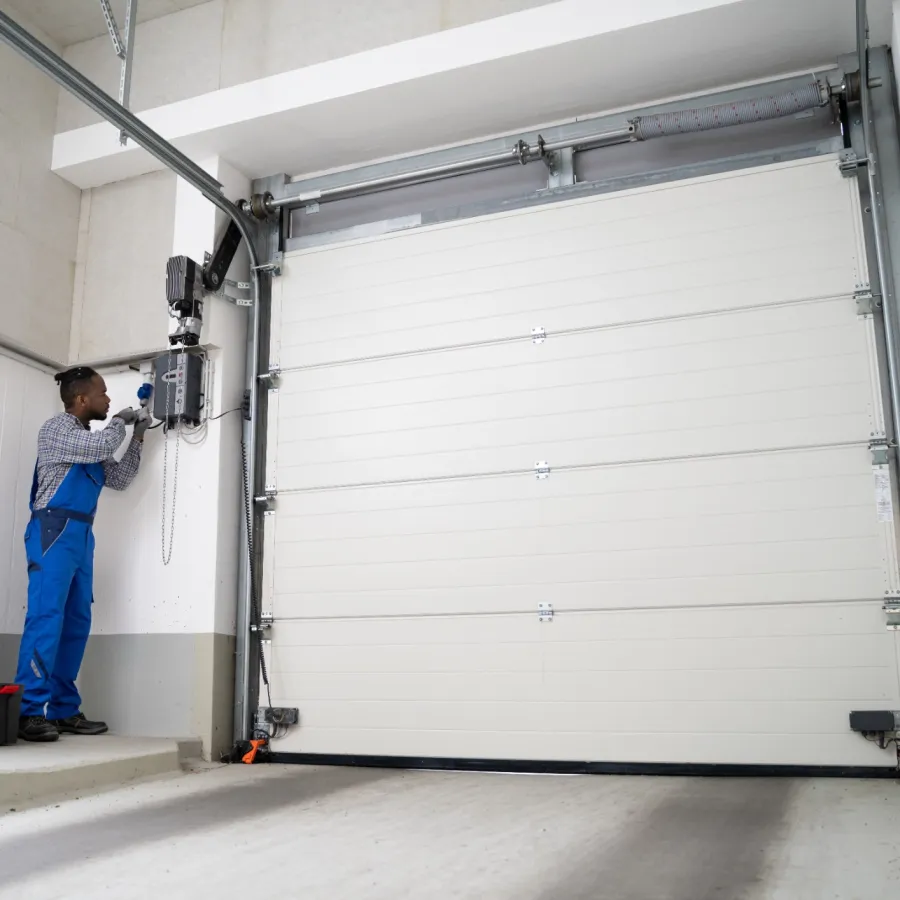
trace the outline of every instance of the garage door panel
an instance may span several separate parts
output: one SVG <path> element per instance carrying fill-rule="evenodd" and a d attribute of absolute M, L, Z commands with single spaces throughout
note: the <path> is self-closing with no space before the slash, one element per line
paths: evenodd
<path fill-rule="evenodd" d="M 428 702 L 415 706 L 403 701 L 348 701 L 337 703 L 310 700 L 304 703 L 304 720 L 309 728 L 413 729 L 438 730 L 490 731 L 501 721 L 506 729 L 515 732 L 534 730 L 554 734 L 582 731 L 597 733 L 643 733 L 649 735 L 665 735 L 677 733 L 752 733 L 758 730 L 757 722 L 764 716 L 769 730 L 785 735 L 809 733 L 842 734 L 846 731 L 847 703 L 842 700 L 820 701 L 742 701 L 740 705 L 730 701 L 671 701 L 661 705 L 658 701 L 605 702 L 601 701 L 490 701 L 469 699 L 465 701 L 441 701 L 423 696 Z"/>
<path fill-rule="evenodd" d="M 329 615 L 402 614 L 523 610 L 548 600 L 571 607 L 659 605 L 661 595 L 673 603 L 718 603 L 860 598 L 882 594 L 885 580 L 877 556 L 880 546 L 868 449 L 861 447 L 739 458 L 712 459 L 554 473 L 544 482 L 527 475 L 511 478 L 388 486 L 283 496 L 278 502 L 276 546 L 280 562 L 273 600 L 279 616 L 314 616 L 324 608 Z M 728 575 L 713 575 L 704 567 L 692 577 L 661 582 L 655 569 L 658 550 L 682 547 L 710 554 L 725 546 L 733 569 Z M 807 545 L 789 557 L 794 564 L 810 564 L 809 546 L 822 538 L 831 541 L 808 570 L 777 576 L 767 568 L 755 574 L 739 567 L 734 553 L 742 544 L 764 555 L 767 547 L 783 540 Z M 472 557 L 491 576 L 487 584 L 442 579 L 442 571 Z M 541 560 L 554 554 L 531 582 L 525 571 L 526 556 Z M 566 570 L 548 598 L 546 583 L 560 568 Z M 400 559 L 441 562 L 407 569 Z M 400 584 L 394 580 L 399 569 L 417 580 Z M 606 564 L 609 551 L 618 551 L 619 568 Z M 631 560 L 631 570 L 621 573 L 622 560 Z M 860 543 L 870 548 L 860 556 Z"/>
<path fill-rule="evenodd" d="M 480 522 L 484 507 L 524 500 L 543 504 L 572 503 L 599 495 L 606 499 L 595 507 L 602 512 L 606 504 L 624 496 L 634 514 L 647 509 L 650 513 L 676 496 L 684 508 L 691 508 L 691 497 L 696 497 L 697 509 L 702 511 L 704 502 L 711 503 L 714 511 L 755 510 L 748 498 L 735 503 L 731 490 L 749 489 L 755 498 L 778 497 L 781 491 L 801 490 L 807 498 L 853 498 L 855 503 L 870 499 L 870 454 L 863 447 L 839 447 L 737 457 L 714 457 L 629 466 L 598 467 L 576 471 L 558 471 L 545 481 L 516 476 L 507 478 L 461 479 L 450 482 L 425 482 L 349 488 L 338 491 L 314 490 L 301 494 L 286 493 L 278 498 L 278 521 L 304 517 L 340 517 L 352 513 L 379 513 L 408 510 L 427 515 L 430 509 L 441 517 L 443 507 L 479 506 L 473 513 Z M 723 491 L 721 504 L 714 503 L 718 491 Z"/>
<path fill-rule="evenodd" d="M 279 649 L 273 656 L 271 670 L 279 676 L 334 673 L 351 674 L 361 678 L 380 673 L 408 674 L 407 699 L 411 707 L 428 699 L 414 679 L 418 673 L 450 673 L 468 677 L 482 672 L 583 673 L 612 671 L 637 672 L 705 671 L 712 680 L 720 670 L 781 670 L 783 699 L 791 698 L 793 670 L 815 669 L 823 682 L 842 679 L 843 670 L 870 667 L 891 671 L 894 638 L 888 633 L 816 635 L 812 617 L 806 628 L 814 633 L 777 636 L 702 638 L 608 638 L 603 628 L 604 613 L 562 613 L 541 628 L 553 628 L 567 616 L 580 631 L 579 640 L 554 640 L 553 633 L 543 636 L 529 627 L 532 623 L 521 617 L 508 618 L 505 639 L 493 645 L 478 638 L 453 642 L 439 634 L 444 622 L 438 620 L 420 622 L 421 643 L 353 643 L 351 638 L 335 645 L 310 645 L 297 633 L 300 628 L 313 632 L 316 623 L 280 623 Z M 677 616 L 679 611 L 658 611 L 659 616 Z M 469 631 L 477 631 L 480 623 L 468 621 Z M 298 648 L 296 653 L 285 655 L 289 647 Z M 297 677 L 296 684 L 306 684 L 305 678 Z M 389 629 L 381 629 L 389 641 Z M 690 610 L 696 617 L 703 611 Z"/>
<path fill-rule="evenodd" d="M 502 246 L 470 247 L 464 255 L 454 250 L 424 261 L 411 257 L 402 267 L 391 261 L 362 268 L 342 268 L 337 275 L 307 278 L 304 308 L 313 311 L 309 318 L 288 307 L 283 324 L 302 323 L 313 332 L 326 318 L 387 314 L 388 331 L 397 324 L 389 316 L 403 306 L 407 316 L 427 315 L 431 311 L 415 302 L 451 297 L 470 297 L 475 293 L 541 283 L 560 285 L 560 268 L 565 274 L 563 281 L 689 265 L 700 268 L 713 261 L 740 265 L 749 255 L 784 262 L 793 254 L 803 255 L 812 265 L 844 262 L 848 274 L 852 274 L 852 262 L 845 249 L 843 257 L 819 239 L 818 229 L 824 225 L 820 216 L 803 214 L 758 225 L 705 226 L 696 232 L 672 222 L 661 231 L 658 223 L 634 229 L 627 222 L 568 236 L 536 234 L 533 239 Z M 843 216 L 836 219 L 836 237 L 851 241 L 854 234 Z M 359 309 L 361 297 L 369 309 Z"/>
<path fill-rule="evenodd" d="M 290 254 L 281 283 L 272 351 L 282 370 L 269 436 L 266 484 L 278 484 L 274 516 L 267 518 L 265 604 L 274 614 L 270 664 L 276 704 L 300 707 L 301 725 L 278 744 L 286 752 L 572 760 L 890 765 L 886 755 L 847 731 L 848 709 L 897 707 L 899 637 L 885 631 L 881 598 L 896 585 L 894 526 L 877 507 L 869 439 L 884 427 L 872 321 L 858 317 L 852 291 L 867 278 L 856 186 L 829 157 L 560 203 Z M 536 461 L 549 464 L 549 478 L 535 478 Z M 549 602 L 555 615 L 541 622 L 538 607 Z M 545 341 L 530 340 L 536 326 L 545 328 Z"/>
<path fill-rule="evenodd" d="M 827 540 L 720 546 L 714 549 L 707 547 L 633 549 L 616 551 L 598 550 L 588 553 L 528 554 L 482 559 L 424 560 L 410 557 L 403 561 L 341 566 L 313 565 L 302 567 L 280 567 L 275 577 L 275 594 L 281 594 L 298 579 L 309 592 L 350 592 L 364 585 L 366 590 L 396 591 L 436 589 L 450 581 L 461 587 L 484 587 L 520 582 L 551 586 L 561 584 L 594 581 L 600 593 L 606 581 L 654 579 L 659 582 L 760 572 L 771 574 L 796 572 L 848 570 L 878 572 L 882 565 L 881 548 L 868 537 Z"/>
<path fill-rule="evenodd" d="M 368 358 L 531 336 L 532 328 L 539 326 L 553 332 L 653 321 L 662 318 L 709 313 L 838 296 L 851 296 L 852 290 L 843 277 L 837 285 L 836 272 L 830 261 L 820 262 L 808 276 L 798 277 L 795 263 L 766 260 L 765 276 L 744 273 L 733 264 L 709 262 L 700 271 L 695 264 L 668 269 L 661 276 L 656 270 L 606 278 L 557 281 L 550 285 L 532 283 L 508 289 L 504 295 L 488 292 L 470 300 L 454 297 L 447 301 L 447 313 L 437 316 L 438 321 L 420 324 L 405 311 L 391 328 L 388 324 L 389 317 L 379 311 L 377 321 L 354 315 L 333 321 L 327 328 L 287 325 L 282 329 L 279 356 L 283 368 L 325 365 L 340 361 Z"/>
<path fill-rule="evenodd" d="M 487 398 L 483 403 L 470 405 L 458 419 L 439 424 L 430 416 L 418 416 L 416 411 L 399 411 L 395 417 L 363 414 L 356 419 L 360 431 L 311 436 L 300 419 L 280 421 L 279 450 L 297 466 L 333 461 L 373 460 L 488 449 L 515 451 L 519 446 L 555 448 L 572 441 L 585 441 L 601 434 L 613 439 L 621 435 L 664 434 L 750 424 L 770 427 L 782 422 L 795 422 L 801 417 L 820 419 L 827 416 L 841 419 L 846 429 L 841 440 L 853 441 L 860 436 L 860 400 L 868 391 L 868 381 L 793 387 L 777 386 L 753 392 L 753 383 L 742 384 L 737 391 L 685 399 L 664 398 L 669 391 L 662 389 L 663 399 L 653 403 L 627 403 L 628 392 L 608 392 L 605 384 L 591 390 L 573 391 L 561 401 L 562 411 L 551 401 L 543 406 L 536 397 L 534 407 L 524 415 L 506 407 L 501 399 Z M 582 455 L 567 457 L 559 464 L 589 463 Z M 506 464 L 502 463 L 495 470 L 503 471 L 516 461 L 512 452 Z M 810 425 L 813 434 L 807 443 L 814 443 L 818 421 Z M 594 457 L 595 462 L 609 462 L 611 456 Z M 371 481 L 384 480 L 376 468 Z M 750 443 L 746 449 L 764 449 L 765 443 L 759 448 Z M 347 428 L 353 427 L 353 418 L 348 416 Z M 826 424 L 829 436 L 834 429 Z"/>
<path fill-rule="evenodd" d="M 605 380 L 631 382 L 667 376 L 716 373 L 715 383 L 741 375 L 731 371 L 750 367 L 766 369 L 773 364 L 801 366 L 804 362 L 831 360 L 844 371 L 854 364 L 861 370 L 867 329 L 855 319 L 855 305 L 848 298 L 842 300 L 668 323 L 668 328 L 648 324 L 629 329 L 558 335 L 551 333 L 546 343 L 535 345 L 530 340 L 423 354 L 285 373 L 279 390 L 285 416 L 385 408 L 393 405 L 422 404 L 483 395 L 579 385 Z M 681 348 L 683 352 L 659 353 L 670 348 Z"/>
<path fill-rule="evenodd" d="M 338 396 L 338 406 L 355 403 L 352 385 L 340 391 L 314 390 L 322 372 L 296 373 L 288 377 L 278 424 L 280 479 L 290 489 L 523 469 L 529 456 L 559 465 L 579 465 L 617 460 L 725 452 L 852 441 L 872 431 L 870 366 L 865 329 L 844 300 L 693 321 L 672 322 L 561 337 L 549 354 L 534 344 L 473 348 L 462 364 L 473 369 L 431 380 L 437 397 L 423 410 L 415 403 L 404 402 L 410 395 L 407 384 L 417 381 L 418 357 L 393 361 L 396 380 L 379 384 L 382 407 L 327 414 L 329 398 Z M 370 385 L 382 362 L 351 366 L 358 385 Z M 307 414 L 297 410 L 300 397 L 318 396 L 325 409 Z M 518 405 L 501 391 L 515 383 L 523 397 Z M 479 357 L 495 367 L 481 369 L 481 385 L 475 385 Z M 762 346 L 768 346 L 769 363 L 760 370 Z M 542 387 L 545 367 L 556 387 Z M 557 358 L 567 351 L 578 355 L 564 363 Z M 468 390 L 477 392 L 454 400 L 448 398 Z M 786 359 L 779 367 L 773 356 Z"/>
<path fill-rule="evenodd" d="M 518 556 L 580 554 L 590 553 L 601 547 L 609 552 L 648 551 L 662 547 L 702 547 L 711 550 L 741 544 L 760 544 L 799 541 L 856 539 L 873 540 L 878 531 L 873 504 L 862 508 L 819 510 L 814 516 L 805 510 L 782 513 L 774 523 L 769 513 L 739 516 L 712 516 L 704 520 L 682 521 L 651 519 L 630 522 L 588 523 L 534 527 L 510 526 L 492 529 L 475 527 L 468 531 L 327 541 L 321 540 L 294 541 L 281 538 L 276 551 L 285 554 L 285 568 L 332 566 L 344 567 L 401 563 L 413 560 L 442 560 L 512 558 Z"/>
<path fill-rule="evenodd" d="M 621 670 L 487 672 L 468 673 L 418 672 L 415 677 L 422 696 L 428 700 L 466 702 L 473 696 L 491 702 L 583 702 L 658 703 L 698 701 L 769 702 L 784 700 L 785 670 L 774 668 L 747 668 L 716 672 L 712 678 L 708 669 L 667 670 L 663 679 L 657 670 L 619 671 Z M 279 673 L 282 693 L 305 704 L 309 701 L 406 702 L 410 694 L 408 673 L 369 672 L 363 680 L 354 673 L 317 672 Z M 893 700 L 889 685 L 891 665 L 871 665 L 843 669 L 825 680 L 818 668 L 794 668 L 790 674 L 792 696 L 798 701 L 858 701 L 861 696 L 872 702 Z"/>
<path fill-rule="evenodd" d="M 796 389 L 813 389 L 823 385 L 858 384 L 867 377 L 857 355 L 845 353 L 836 357 L 820 357 L 782 362 L 777 368 L 769 364 L 723 368 L 661 375 L 633 372 L 611 383 L 593 369 L 581 372 L 584 381 L 565 384 L 550 364 L 522 363 L 484 373 L 451 377 L 436 385 L 438 394 L 458 393 L 445 399 L 438 397 L 410 402 L 403 399 L 414 391 L 404 389 L 407 382 L 398 382 L 396 396 L 393 389 L 368 390 L 373 405 L 367 405 L 353 388 L 332 391 L 328 396 L 311 391 L 282 395 L 280 401 L 284 441 L 302 438 L 318 440 L 378 431 L 391 432 L 412 428 L 432 428 L 478 421 L 479 416 L 501 421 L 535 416 L 536 411 L 552 410 L 556 414 L 594 409 L 607 410 L 679 403 L 712 397 L 733 398 L 784 390 L 786 385 Z M 542 379 L 549 374 L 558 383 L 546 385 Z"/>
<path fill-rule="evenodd" d="M 560 423 L 571 428 L 564 438 L 541 435 L 539 426 L 531 423 L 504 431 L 488 428 L 474 434 L 468 447 L 458 433 L 444 436 L 451 448 L 438 450 L 439 442 L 434 440 L 435 451 L 423 456 L 421 443 L 391 438 L 329 442 L 331 456 L 322 448 L 310 461 L 279 465 L 279 488 L 283 490 L 309 489 L 321 486 L 435 478 L 526 469 L 538 460 L 547 460 L 551 466 L 587 465 L 711 454 L 724 454 L 843 443 L 871 431 L 870 418 L 863 412 L 849 412 L 845 393 L 835 392 L 834 402 L 808 396 L 809 404 L 805 405 L 803 392 L 796 392 L 790 403 L 767 409 L 762 402 L 742 416 L 730 409 L 721 410 L 722 423 L 685 430 L 677 421 L 669 431 L 646 415 L 644 433 L 627 432 L 601 437 L 591 435 L 604 430 L 602 421 L 585 423 L 583 418 L 572 416 Z"/>
<path fill-rule="evenodd" d="M 850 189 L 835 190 L 833 157 L 764 169 L 750 170 L 583 198 L 533 209 L 511 211 L 474 220 L 450 223 L 377 239 L 363 239 L 348 244 L 316 248 L 290 259 L 304 259 L 304 272 L 334 274 L 333 256 L 340 253 L 342 266 L 367 266 L 385 260 L 399 261 L 452 250 L 461 251 L 491 243 L 517 242 L 535 234 L 575 232 L 603 223 L 617 225 L 624 221 L 673 217 L 677 222 L 695 221 L 702 223 L 719 213 L 726 222 L 759 208 L 778 220 L 819 203 L 850 212 Z"/>
<path fill-rule="evenodd" d="M 810 758 L 825 766 L 885 766 L 886 755 L 872 742 L 862 741 L 858 735 L 842 733 L 806 735 L 754 734 L 668 734 L 664 735 L 622 734 L 511 732 L 499 729 L 486 732 L 469 732 L 409 730 L 302 729 L 279 743 L 279 751 L 321 754 L 343 753 L 374 756 L 494 760 L 529 760 L 618 762 L 759 765 L 809 765 Z"/>
<path fill-rule="evenodd" d="M 747 609 L 564 615 L 545 625 L 524 618 L 488 619 L 488 641 L 475 620 L 380 621 L 373 630 L 360 622 L 284 623 L 276 667 L 291 646 L 289 668 L 275 668 L 279 683 L 300 706 L 303 727 L 285 739 L 282 749 L 318 752 L 413 754 L 427 747 L 429 756 L 473 755 L 503 758 L 657 759 L 626 751 L 628 735 L 652 735 L 665 761 L 791 762 L 783 737 L 768 748 L 769 757 L 743 756 L 749 746 L 758 755 L 760 735 L 791 735 L 791 742 L 815 739 L 818 751 L 804 761 L 884 764 L 861 743 L 845 740 L 847 707 L 870 708 L 897 702 L 894 672 L 895 637 L 884 632 L 877 603 L 784 610 L 774 607 L 764 619 Z M 530 737 L 544 735 L 556 749 L 543 755 Z M 732 746 L 722 741 L 735 734 L 747 739 Z M 747 625 L 754 636 L 734 635 Z M 505 629 L 506 644 L 498 640 L 497 628 Z M 592 747 L 587 756 L 574 748 Z"/>
<path fill-rule="evenodd" d="M 729 208 L 720 203 L 684 209 L 662 202 L 663 194 L 658 196 L 655 210 L 627 210 L 620 201 L 612 216 L 597 216 L 604 201 L 595 199 L 585 215 L 577 215 L 577 208 L 570 210 L 565 227 L 549 230 L 546 222 L 554 216 L 516 215 L 489 219 L 490 226 L 464 230 L 442 225 L 420 236 L 428 242 L 417 247 L 388 238 L 342 249 L 343 264 L 336 276 L 328 257 L 334 248 L 312 250 L 302 256 L 309 295 L 321 298 L 346 294 L 337 304 L 344 313 L 360 313 L 376 308 L 363 288 L 399 283 L 410 270 L 434 277 L 504 264 L 561 258 L 594 252 L 599 245 L 606 250 L 624 249 L 656 241 L 661 236 L 685 241 L 689 254 L 700 256 L 704 246 L 713 247 L 718 239 L 725 248 L 752 244 L 780 234 L 782 240 L 793 241 L 806 229 L 833 221 L 841 236 L 853 229 L 847 213 L 847 196 L 816 190 L 804 192 L 801 198 L 786 195 L 745 198 L 739 208 Z M 327 312 L 313 304 L 290 315 L 287 321 L 312 320 Z M 397 246 L 403 246 L 402 265 L 398 267 Z M 647 253 L 654 257 L 661 248 L 653 247 Z M 450 232 L 463 240 L 447 239 Z"/>
<path fill-rule="evenodd" d="M 745 604 L 798 604 L 819 601 L 842 601 L 882 595 L 885 589 L 884 569 L 862 569 L 764 573 L 694 577 L 668 581 L 645 578 L 638 580 L 591 580 L 553 585 L 551 599 L 556 606 L 572 610 L 648 608 L 686 604 L 711 607 Z M 390 615 L 481 614 L 486 611 L 519 612 L 523 609 L 537 610 L 539 603 L 548 602 L 549 590 L 545 584 L 514 580 L 502 585 L 495 584 L 472 587 L 457 585 L 425 589 L 387 590 L 360 589 L 329 592 L 307 590 L 295 583 L 275 594 L 274 605 L 278 615 L 307 620 L 327 615 L 340 617 Z"/>
<path fill-rule="evenodd" d="M 634 470 L 586 470 L 554 473 L 552 484 L 502 479 L 510 490 L 492 491 L 494 479 L 352 490 L 352 499 L 327 492 L 285 496 L 279 500 L 277 545 L 292 544 L 291 555 L 303 545 L 312 544 L 328 555 L 334 542 L 346 545 L 351 554 L 368 546 L 368 540 L 391 541 L 430 535 L 451 540 L 457 535 L 507 530 L 590 527 L 596 525 L 632 529 L 654 523 L 671 534 L 698 529 L 744 527 L 754 521 L 766 522 L 769 529 L 784 521 L 818 521 L 820 516 L 847 516 L 849 521 L 874 529 L 875 513 L 871 474 L 856 467 L 852 474 L 837 472 L 832 483 L 827 477 L 780 478 L 725 484 L 693 484 L 643 491 L 633 483 Z M 862 458 L 865 450 L 833 451 Z M 567 492 L 575 485 L 585 486 L 581 496 Z M 678 464 L 659 464 L 671 472 Z M 641 467 L 641 472 L 650 475 L 650 467 Z M 685 464 L 684 476 L 692 475 Z"/>
<path fill-rule="evenodd" d="M 889 666 L 892 640 L 883 628 L 883 617 L 879 597 L 864 601 L 756 606 L 744 605 L 697 608 L 685 607 L 576 611 L 563 608 L 549 625 L 538 620 L 536 607 L 525 614 L 480 616 L 448 615 L 423 619 L 386 615 L 366 618 L 320 616 L 314 621 L 287 621 L 279 622 L 279 641 L 274 654 L 280 672 L 310 672 L 303 656 L 312 649 L 357 648 L 343 659 L 354 661 L 350 670 L 334 665 L 322 668 L 320 672 L 367 671 L 370 659 L 366 648 L 409 645 L 420 649 L 435 645 L 483 645 L 489 649 L 537 644 L 543 641 L 578 643 L 592 636 L 611 643 L 650 641 L 662 642 L 778 639 L 785 648 L 808 636 L 842 638 L 848 634 L 877 638 L 880 657 L 863 665 Z M 463 670 L 474 664 L 467 654 L 463 654 Z M 490 671 L 506 671 L 503 667 L 490 666 Z M 302 654 L 290 653 L 290 648 L 302 649 Z M 831 666 L 830 657 L 822 665 Z"/>

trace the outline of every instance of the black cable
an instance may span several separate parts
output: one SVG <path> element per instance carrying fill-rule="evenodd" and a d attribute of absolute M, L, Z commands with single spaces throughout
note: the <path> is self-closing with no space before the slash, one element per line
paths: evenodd
<path fill-rule="evenodd" d="M 224 417 L 232 413 L 238 412 L 242 412 L 242 406 L 238 408 L 232 409 L 213 417 L 209 417 L 206 421 L 215 421 Z"/>

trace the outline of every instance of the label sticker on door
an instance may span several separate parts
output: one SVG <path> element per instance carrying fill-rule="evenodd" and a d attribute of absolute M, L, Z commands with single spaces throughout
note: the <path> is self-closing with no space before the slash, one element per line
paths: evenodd
<path fill-rule="evenodd" d="M 875 497 L 878 523 L 892 523 L 894 518 L 890 478 L 887 467 L 874 469 L 875 489 Z"/>

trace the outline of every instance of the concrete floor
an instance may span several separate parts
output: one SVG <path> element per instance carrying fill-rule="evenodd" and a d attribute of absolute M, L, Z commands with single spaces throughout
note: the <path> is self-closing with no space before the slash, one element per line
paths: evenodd
<path fill-rule="evenodd" d="M 262 766 L 237 766 L 177 776 L 93 797 L 0 816 L 0 898 L 34 897 L 49 900 L 227 897 L 268 895 L 309 900 L 451 900 L 708 900 L 843 900 L 897 896 L 900 888 L 900 785 L 894 781 L 752 780 L 510 776 Z"/>

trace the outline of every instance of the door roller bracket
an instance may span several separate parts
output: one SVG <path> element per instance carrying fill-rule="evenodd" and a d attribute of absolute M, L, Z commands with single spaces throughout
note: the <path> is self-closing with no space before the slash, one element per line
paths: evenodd
<path fill-rule="evenodd" d="M 871 453 L 872 466 L 885 466 L 889 465 L 890 459 L 890 452 L 891 446 L 884 433 L 876 433 L 871 436 L 868 447 Z"/>
<path fill-rule="evenodd" d="M 258 380 L 262 383 L 267 386 L 268 390 L 273 391 L 277 391 L 282 373 L 280 366 L 274 364 L 269 367 L 268 372 L 258 375 Z"/>

